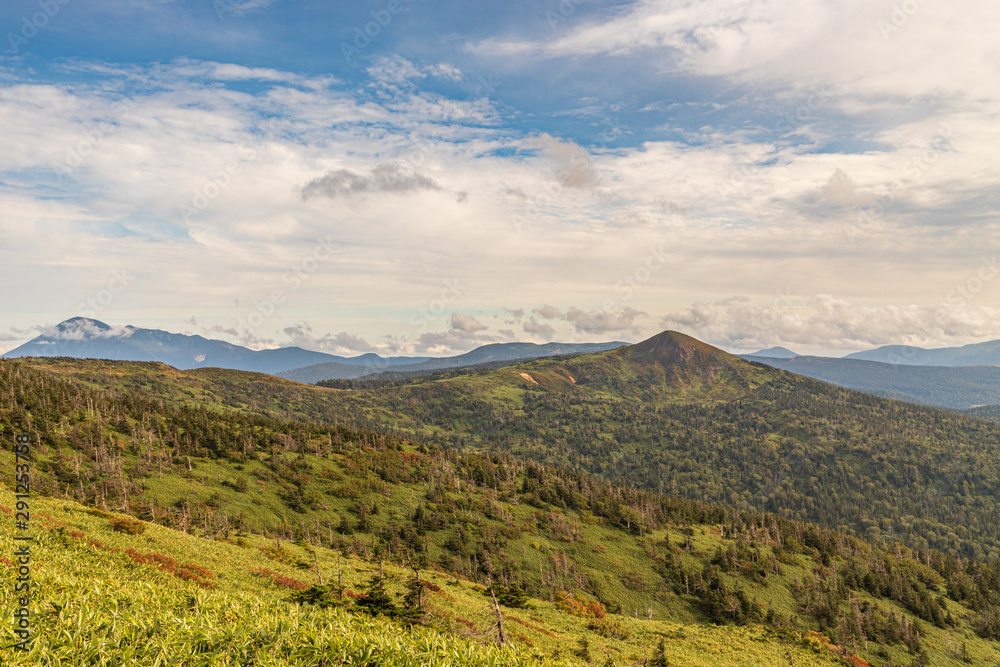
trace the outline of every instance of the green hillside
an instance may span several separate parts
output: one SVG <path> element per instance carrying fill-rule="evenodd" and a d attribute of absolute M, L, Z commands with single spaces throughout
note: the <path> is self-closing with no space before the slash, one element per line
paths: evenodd
<path fill-rule="evenodd" d="M 371 431 L 393 431 L 418 440 L 461 450 L 499 451 L 567 469 L 598 474 L 617 483 L 819 523 L 879 541 L 901 541 L 914 548 L 934 548 L 955 555 L 1000 560 L 1000 425 L 961 415 L 879 398 L 745 361 L 680 334 L 667 332 L 640 344 L 598 354 L 535 360 L 496 370 L 458 371 L 394 382 L 335 381 L 330 388 L 309 387 L 264 375 L 214 369 L 180 372 L 155 364 L 47 359 L 15 362 L 90 386 L 159 398 L 171 405 L 192 405 L 327 425 L 342 424 Z"/>
<path fill-rule="evenodd" d="M 580 665 L 584 643 L 593 663 L 626 664 L 655 655 L 662 639 L 668 663 L 707 666 L 800 665 L 823 667 L 842 663 L 820 638 L 760 627 L 735 628 L 607 617 L 599 623 L 576 616 L 549 601 L 531 600 L 529 609 L 502 608 L 507 644 L 496 646 L 496 631 L 489 630 L 496 616 L 480 586 L 436 571 L 421 572 L 424 592 L 419 623 L 405 624 L 359 612 L 352 600 L 381 569 L 354 556 L 343 557 L 327 549 L 278 542 L 243 533 L 209 540 L 143 522 L 141 535 L 115 532 L 111 525 L 122 518 L 66 501 L 38 498 L 32 499 L 36 527 L 32 555 L 33 602 L 32 631 L 37 638 L 27 654 L 9 648 L 15 641 L 8 623 L 3 628 L 2 664 L 47 666 L 76 665 L 383 665 L 387 667 L 427 665 Z M 316 571 L 296 568 L 292 563 L 305 558 L 318 564 L 319 571 L 343 587 L 345 604 L 326 608 L 292 601 L 298 589 L 317 583 Z M 400 599 L 413 572 L 385 563 L 381 568 L 390 596 Z M 0 511 L 9 514 L 14 503 L 13 494 L 0 490 Z M 0 540 L 4 553 L 14 553 L 14 542 L 6 531 Z M 5 598 L 2 611 L 9 620 L 15 607 Z M 0 558 L 0 568 L 12 577 L 10 559 Z M 606 636 L 608 627 L 628 640 Z"/>
<path fill-rule="evenodd" d="M 875 548 L 855 538 L 796 521 L 615 486 L 596 476 L 544 467 L 500 454 L 463 454 L 381 433 L 264 417 L 244 411 L 192 407 L 180 392 L 169 405 L 129 392 L 95 390 L 22 362 L 0 363 L 0 426 L 6 438 L 24 429 L 34 433 L 36 516 L 118 549 L 133 548 L 142 561 L 168 563 L 149 554 L 164 554 L 191 585 L 212 584 L 204 614 L 158 644 L 180 652 L 166 664 L 180 664 L 190 646 L 209 646 L 223 655 L 236 644 L 271 638 L 274 659 L 313 665 L 300 643 L 315 635 L 312 647 L 343 630 L 362 644 L 401 639 L 383 622 L 355 627 L 358 617 L 345 608 L 304 616 L 273 585 L 283 576 L 314 584 L 316 562 L 329 583 L 340 566 L 348 589 L 360 593 L 380 563 L 391 575 L 389 589 L 397 602 L 413 566 L 455 599 L 423 622 L 449 646 L 490 625 L 488 616 L 484 587 L 521 588 L 537 599 L 527 613 L 509 609 L 508 635 L 517 651 L 575 660 L 586 646 L 592 662 L 624 665 L 647 659 L 663 638 L 671 665 L 831 664 L 833 654 L 813 632 L 821 631 L 843 650 L 875 664 L 983 664 L 1000 656 L 1000 567 L 930 551 Z M 91 626 L 161 638 L 155 618 L 183 619 L 178 594 L 163 589 L 125 623 L 121 610 L 136 603 L 126 557 L 62 532 L 40 543 L 38 623 L 51 623 L 52 655 L 99 655 L 114 655 L 93 633 L 73 640 L 75 631 Z M 111 517 L 83 512 L 76 501 L 107 511 L 120 509 L 151 523 L 140 537 L 109 532 Z M 226 608 L 245 609 L 239 619 L 260 619 L 258 640 L 232 636 L 233 627 L 211 631 L 202 622 L 225 626 Z M 96 617 L 62 614 L 44 596 L 58 590 L 75 591 L 55 600 L 62 609 L 80 596 L 101 609 Z M 268 619 L 287 617 L 292 638 L 282 644 Z M 97 595 L 71 586 L 95 586 L 117 602 L 101 608 Z M 78 578 L 76 584 L 45 584 L 48 575 Z M 77 550 L 92 549 L 106 559 L 93 564 Z M 254 400 L 256 376 L 249 377 L 246 401 Z M 188 563 L 209 568 L 214 577 L 181 566 Z M 263 568 L 271 573 L 262 579 L 245 573 Z M 120 383 L 143 381 L 122 371 Z M 466 665 L 482 657 L 471 648 Z M 53 629 L 70 622 L 68 634 Z"/>
<path fill-rule="evenodd" d="M 1000 559 L 1000 427 L 979 420 L 863 394 L 742 360 L 678 334 L 662 334 L 648 342 L 599 355 L 534 361 L 495 371 L 460 373 L 391 386 L 343 391 L 329 396 L 338 417 L 359 424 L 388 424 L 415 437 L 459 448 L 484 448 L 601 475 L 615 482 L 745 508 L 754 508 L 827 525 L 878 540 L 901 541 L 915 547 L 933 547 L 957 555 Z"/>

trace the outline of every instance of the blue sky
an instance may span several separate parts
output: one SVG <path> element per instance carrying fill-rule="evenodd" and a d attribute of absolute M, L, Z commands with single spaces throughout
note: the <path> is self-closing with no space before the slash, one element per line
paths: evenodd
<path fill-rule="evenodd" d="M 672 327 L 736 352 L 780 344 L 805 352 L 840 354 L 881 344 L 951 345 L 1000 337 L 997 222 L 1000 85 L 997 81 L 1000 10 L 982 1 L 699 0 L 458 2 L 380 1 L 348 3 L 277 0 L 32 0 L 13 0 L 0 6 L 0 212 L 0 282 L 3 292 L 0 352 L 73 315 L 223 338 L 259 348 L 291 344 L 343 354 L 456 353 L 487 342 L 637 340 Z"/>

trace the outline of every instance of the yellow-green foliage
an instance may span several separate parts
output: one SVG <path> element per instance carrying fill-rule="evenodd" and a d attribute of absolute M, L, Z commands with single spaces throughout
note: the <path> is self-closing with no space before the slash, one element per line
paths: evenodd
<path fill-rule="evenodd" d="M 576 654 L 581 636 L 587 638 L 592 660 L 624 665 L 646 658 L 663 637 L 669 664 L 714 667 L 793 664 L 819 667 L 840 664 L 826 648 L 795 635 L 753 627 L 738 628 L 688 625 L 615 617 L 615 632 L 588 630 L 585 619 L 574 617 L 550 602 L 533 600 L 529 610 L 504 610 L 509 646 L 501 649 L 489 642 L 492 619 L 483 595 L 471 584 L 440 573 L 424 573 L 438 588 L 427 597 L 428 626 L 406 629 L 389 621 L 335 609 L 321 610 L 288 602 L 289 590 L 253 572 L 265 569 L 315 582 L 315 574 L 273 560 L 259 548 L 266 540 L 247 534 L 239 539 L 244 545 L 195 537 L 152 524 L 140 535 L 113 531 L 106 517 L 92 515 L 75 503 L 32 497 L 32 623 L 36 639 L 29 654 L 10 649 L 14 641 L 10 622 L 16 603 L 9 594 L 0 599 L 0 612 L 7 621 L 0 631 L 0 665 L 251 665 L 442 665 L 582 665 Z M 347 589 L 360 590 L 375 566 L 319 548 L 316 555 L 328 581 L 341 576 Z M 214 588 L 203 588 L 160 567 L 140 563 L 128 555 L 127 550 L 209 570 Z M 386 565 L 391 592 L 398 596 L 408 573 Z M 15 551 L 12 531 L 6 526 L 0 539 L 0 553 L 5 557 Z M 312 550 L 284 542 L 279 549 L 304 558 Z M 2 490 L 0 505 L 10 507 L 15 503 L 12 492 Z M 5 579 L 13 580 L 13 569 L 0 564 Z"/>

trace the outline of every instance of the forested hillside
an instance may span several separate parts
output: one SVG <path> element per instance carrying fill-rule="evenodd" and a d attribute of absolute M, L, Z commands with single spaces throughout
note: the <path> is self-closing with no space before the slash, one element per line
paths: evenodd
<path fill-rule="evenodd" d="M 900 541 L 917 548 L 935 548 L 954 555 L 1000 560 L 1000 424 L 867 395 L 742 360 L 680 334 L 665 333 L 643 343 L 600 354 L 536 360 L 501 369 L 453 372 L 392 382 L 336 381 L 328 388 L 311 387 L 260 375 L 210 369 L 181 372 L 159 365 L 43 359 L 17 362 L 93 386 L 156 397 L 173 405 L 187 404 L 313 423 L 344 424 L 374 432 L 388 431 L 458 450 L 497 451 L 567 469 L 594 473 L 617 483 L 819 523 L 877 540 Z"/>
<path fill-rule="evenodd" d="M 586 470 L 620 483 L 745 508 L 755 508 L 828 525 L 876 539 L 901 540 L 913 546 L 939 548 L 955 555 L 1000 558 L 1000 426 L 968 417 L 867 395 L 742 360 L 678 334 L 664 334 L 649 342 L 600 355 L 534 361 L 495 371 L 473 372 L 368 389 L 355 382 L 356 390 L 330 395 L 338 414 L 364 424 L 386 423 L 418 437 L 460 448 L 485 448 L 577 470 Z"/>
<path fill-rule="evenodd" d="M 615 485 L 588 473 L 550 468 L 501 453 L 464 453 L 388 434 L 263 416 L 240 411 L 168 404 L 131 392 L 95 390 L 18 361 L 0 364 L 0 425 L 6 438 L 23 429 L 34 434 L 36 492 L 134 516 L 186 532 L 232 541 L 258 531 L 301 543 L 303 552 L 281 544 L 258 543 L 274 562 L 303 570 L 299 579 L 309 580 L 309 545 L 359 557 L 376 568 L 382 560 L 421 570 L 434 569 L 505 591 L 514 605 L 521 589 L 576 621 L 589 646 L 615 647 L 621 654 L 587 648 L 575 634 L 556 645 L 518 628 L 527 641 L 572 656 L 645 660 L 628 637 L 639 636 L 652 649 L 661 638 L 691 660 L 682 664 L 769 664 L 759 662 L 713 662 L 710 648 L 689 629 L 707 623 L 775 628 L 774 664 L 788 664 L 781 637 L 808 644 L 803 632 L 822 631 L 838 653 L 854 653 L 874 664 L 964 664 L 963 658 L 986 665 L 1000 644 L 1000 567 L 935 551 L 876 547 L 841 533 L 773 515 L 732 509 Z M 679 623 L 673 631 L 642 623 Z M 326 554 L 324 567 L 329 575 L 333 554 Z"/>

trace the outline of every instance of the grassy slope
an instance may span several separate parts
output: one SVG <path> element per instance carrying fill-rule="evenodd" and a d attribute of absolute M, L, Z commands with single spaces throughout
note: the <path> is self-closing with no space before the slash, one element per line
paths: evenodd
<path fill-rule="evenodd" d="M 158 365 L 49 359 L 16 362 L 93 386 L 157 397 L 171 404 L 200 405 L 322 423 L 347 423 L 371 429 L 391 428 L 410 436 L 456 447 L 498 449 L 553 465 L 594 472 L 616 482 L 746 508 L 756 508 L 827 525 L 875 539 L 904 540 L 914 547 L 933 547 L 958 556 L 1000 559 L 1000 426 L 967 417 L 878 398 L 747 362 L 677 334 L 608 353 L 536 360 L 493 371 L 451 373 L 378 388 L 349 391 L 311 387 L 256 374 L 208 369 L 181 373 Z"/>
<path fill-rule="evenodd" d="M 31 499 L 33 519 L 32 575 L 35 587 L 32 608 L 36 644 L 28 655 L 3 648 L 4 665 L 106 665 L 238 665 L 252 659 L 256 665 L 366 664 L 366 655 L 384 665 L 514 665 L 555 664 L 553 656 L 560 655 L 563 664 L 583 664 L 571 653 L 586 636 L 594 661 L 628 664 L 642 658 L 664 637 L 669 663 L 708 667 L 797 664 L 818 667 L 841 664 L 820 642 L 762 628 L 731 628 L 615 617 L 632 635 L 628 641 L 607 639 L 587 630 L 583 620 L 546 601 L 532 600 L 530 610 L 505 610 L 507 632 L 514 638 L 513 647 L 503 651 L 481 643 L 490 618 L 480 587 L 436 571 L 424 574 L 441 589 L 428 595 L 431 627 L 405 631 L 390 622 L 337 610 L 317 610 L 287 602 L 289 590 L 250 572 L 262 568 L 312 584 L 315 572 L 301 570 L 260 550 L 276 543 L 253 535 L 232 536 L 231 540 L 207 540 L 149 523 L 143 534 L 132 536 L 111 531 L 109 518 L 75 503 L 37 497 Z M 345 587 L 359 591 L 376 568 L 355 558 L 342 559 L 327 549 L 317 548 L 318 564 L 329 580 L 340 570 Z M 210 590 L 154 567 L 135 563 L 125 549 L 145 555 L 155 553 L 210 569 Z M 310 549 L 284 542 L 277 547 L 288 561 L 311 559 Z M 407 572 L 386 564 L 390 592 L 399 592 Z M 14 503 L 13 493 L 0 490 L 0 509 L 6 514 Z M 15 551 L 11 533 L 0 535 L 0 549 L 5 555 Z M 4 599 L 1 612 L 9 620 L 14 609 L 9 597 Z M 2 644 L 13 643 L 9 624 L 4 624 Z M 14 570 L 6 563 L 0 563 L 8 578 Z"/>
<path fill-rule="evenodd" d="M 379 484 L 373 469 L 365 472 L 365 480 L 377 483 L 359 495 L 344 492 L 359 485 L 357 465 L 375 454 L 369 451 L 359 458 L 345 453 L 323 457 L 305 456 L 309 481 L 303 485 L 305 492 L 314 491 L 326 507 L 314 506 L 301 513 L 291 511 L 277 494 L 282 486 L 262 460 L 239 463 L 194 458 L 191 471 L 186 464 L 167 466 L 162 476 L 155 475 L 144 478 L 144 499 L 162 507 L 174 507 L 183 502 L 202 507 L 221 507 L 234 518 L 242 510 L 247 523 L 273 530 L 281 529 L 281 524 L 306 525 L 352 515 L 348 507 L 358 499 L 377 497 L 383 509 L 378 523 L 393 515 L 407 516 L 428 490 L 424 483 Z M 649 555 L 681 542 L 681 534 L 674 528 L 658 528 L 656 533 L 638 538 L 578 512 L 541 512 L 525 504 L 504 506 L 509 515 L 486 523 L 511 523 L 524 527 L 523 535 L 507 544 L 506 550 L 520 563 L 519 570 L 530 572 L 564 553 L 575 568 L 593 582 L 593 588 L 602 596 L 620 603 L 626 613 L 633 611 L 641 615 L 651 607 L 658 621 L 691 624 L 702 620 L 690 600 L 665 587 Z M 799 562 L 764 584 L 749 584 L 752 596 L 783 614 L 794 613 L 797 604 L 789 586 L 795 578 L 801 579 L 816 569 L 816 560 L 804 555 L 798 557 Z M 973 655 L 984 660 L 995 652 L 995 644 L 973 638 L 965 621 L 949 632 L 928 627 L 933 664 L 960 664 L 946 647 L 958 639 L 967 642 Z M 696 532 L 694 551 L 681 557 L 693 567 L 700 567 L 722 541 L 715 526 L 703 526 Z M 556 360 L 553 374 L 531 377 L 551 387 L 575 385 L 579 378 L 566 374 Z M 432 561 L 441 554 L 445 533 L 429 538 Z M 898 645 L 887 648 L 895 664 L 905 664 L 907 657 Z M 235 490 L 241 476 L 253 481 L 246 493 Z M 948 602 L 957 617 L 967 613 L 962 607 Z M 469 508 L 469 520 L 482 515 L 481 508 Z M 120 380 L 127 386 L 138 380 L 124 373 Z M 627 572 L 637 576 L 627 584 L 622 577 Z M 408 446 L 405 453 L 417 456 L 417 448 Z M 359 536 L 362 543 L 370 540 L 370 532 Z M 725 384 L 710 391 L 729 392 Z M 492 392 L 497 386 L 485 383 L 483 389 Z M 882 606 L 891 610 L 895 605 L 880 600 Z M 876 661 L 874 646 L 867 658 Z M 514 378 L 506 388 L 517 387 Z M 288 455 L 291 464 L 299 455 Z"/>

